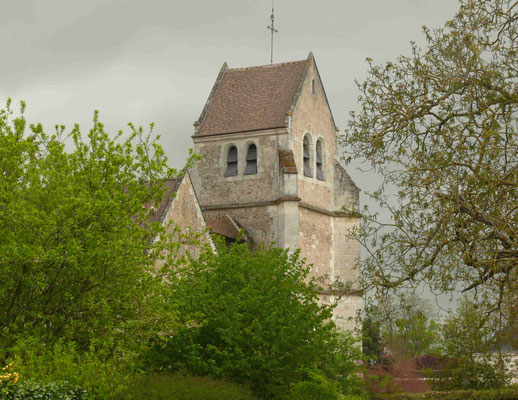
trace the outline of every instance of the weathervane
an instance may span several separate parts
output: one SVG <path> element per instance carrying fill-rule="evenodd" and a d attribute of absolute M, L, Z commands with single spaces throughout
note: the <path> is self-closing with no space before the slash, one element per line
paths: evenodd
<path fill-rule="evenodd" d="M 271 23 L 267 28 L 271 33 L 271 61 L 270 63 L 272 66 L 273 62 L 273 43 L 274 33 L 275 33 L 279 32 L 275 29 L 274 24 L 274 0 L 272 0 L 272 13 L 270 19 L 271 19 Z"/>

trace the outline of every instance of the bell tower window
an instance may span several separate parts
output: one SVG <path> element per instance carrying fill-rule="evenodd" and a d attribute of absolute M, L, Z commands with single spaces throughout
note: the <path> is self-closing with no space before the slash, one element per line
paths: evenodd
<path fill-rule="evenodd" d="M 246 158 L 246 165 L 244 174 L 246 175 L 255 174 L 257 173 L 257 148 L 255 144 L 251 144 L 248 148 Z"/>
<path fill-rule="evenodd" d="M 309 139 L 307 135 L 306 135 L 303 140 L 303 172 L 305 176 L 311 177 L 312 175 L 311 166 L 310 145 Z"/>
<path fill-rule="evenodd" d="M 316 175 L 317 179 L 324 181 L 325 179 L 324 175 L 323 160 L 323 153 L 322 140 L 318 140 L 316 144 Z"/>
<path fill-rule="evenodd" d="M 227 156 L 227 163 L 226 170 L 224 175 L 225 177 L 237 175 L 238 171 L 238 154 L 237 147 L 235 146 L 231 146 L 229 150 Z"/>

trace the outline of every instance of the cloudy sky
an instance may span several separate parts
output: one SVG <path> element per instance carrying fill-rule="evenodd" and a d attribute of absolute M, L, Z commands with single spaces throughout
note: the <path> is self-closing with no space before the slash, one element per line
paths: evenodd
<path fill-rule="evenodd" d="M 144 125 L 154 122 L 173 166 L 181 167 L 191 143 L 192 125 L 201 111 L 223 62 L 227 61 L 230 68 L 267 64 L 270 57 L 270 37 L 267 29 L 272 5 L 271 0 L 146 0 L 0 0 L 0 104 L 4 105 L 7 97 L 28 102 L 28 118 L 41 122 L 50 129 L 57 123 L 69 126 L 78 121 L 85 130 L 89 129 L 93 110 L 100 109 L 102 121 L 114 132 L 125 127 L 128 122 Z M 364 78 L 366 70 L 366 56 L 382 62 L 408 52 L 410 40 L 421 41 L 421 26 L 440 26 L 453 15 L 457 7 L 457 0 L 275 0 L 275 15 L 278 32 L 275 37 L 274 63 L 305 59 L 310 50 L 314 53 L 338 126 L 343 130 L 349 110 L 355 109 L 357 94 L 354 80 Z M 353 169 L 350 173 L 360 182 L 361 174 Z"/>

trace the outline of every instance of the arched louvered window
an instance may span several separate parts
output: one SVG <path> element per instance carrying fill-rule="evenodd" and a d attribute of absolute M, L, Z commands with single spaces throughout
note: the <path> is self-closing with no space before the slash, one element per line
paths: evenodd
<path fill-rule="evenodd" d="M 306 135 L 303 140 L 303 171 L 304 175 L 310 177 L 312 176 L 311 163 L 310 146 L 310 142 L 308 136 Z"/>
<path fill-rule="evenodd" d="M 233 176 L 237 175 L 238 171 L 238 154 L 237 147 L 235 146 L 231 146 L 229 150 L 227 156 L 227 165 L 226 170 L 224 176 Z"/>
<path fill-rule="evenodd" d="M 255 144 L 251 144 L 248 148 L 246 158 L 246 165 L 244 174 L 247 175 L 252 174 L 256 174 L 257 172 L 257 148 Z"/>
<path fill-rule="evenodd" d="M 324 173 L 324 153 L 322 144 L 322 140 L 318 140 L 316 144 L 316 175 L 317 179 L 321 180 L 325 180 Z"/>

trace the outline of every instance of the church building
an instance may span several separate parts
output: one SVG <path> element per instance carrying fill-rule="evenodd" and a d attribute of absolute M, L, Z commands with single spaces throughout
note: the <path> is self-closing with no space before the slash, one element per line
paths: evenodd
<path fill-rule="evenodd" d="M 203 157 L 189 172 L 191 182 L 205 220 L 211 231 L 232 239 L 242 228 L 246 240 L 251 247 L 261 243 L 274 243 L 284 249 L 301 249 L 301 256 L 313 265 L 312 274 L 326 279 L 329 285 L 320 294 L 322 301 L 338 302 L 335 315 L 337 325 L 349 329 L 356 325 L 352 319 L 361 308 L 362 299 L 357 287 L 359 273 L 355 267 L 360 255 L 360 244 L 348 238 L 347 231 L 359 225 L 358 205 L 359 190 L 338 160 L 337 130 L 313 54 L 304 60 L 270 65 L 242 68 L 230 68 L 224 63 L 199 119 L 195 122 L 194 151 Z M 335 281 L 348 282 L 352 285 L 345 291 L 337 291 Z"/>

